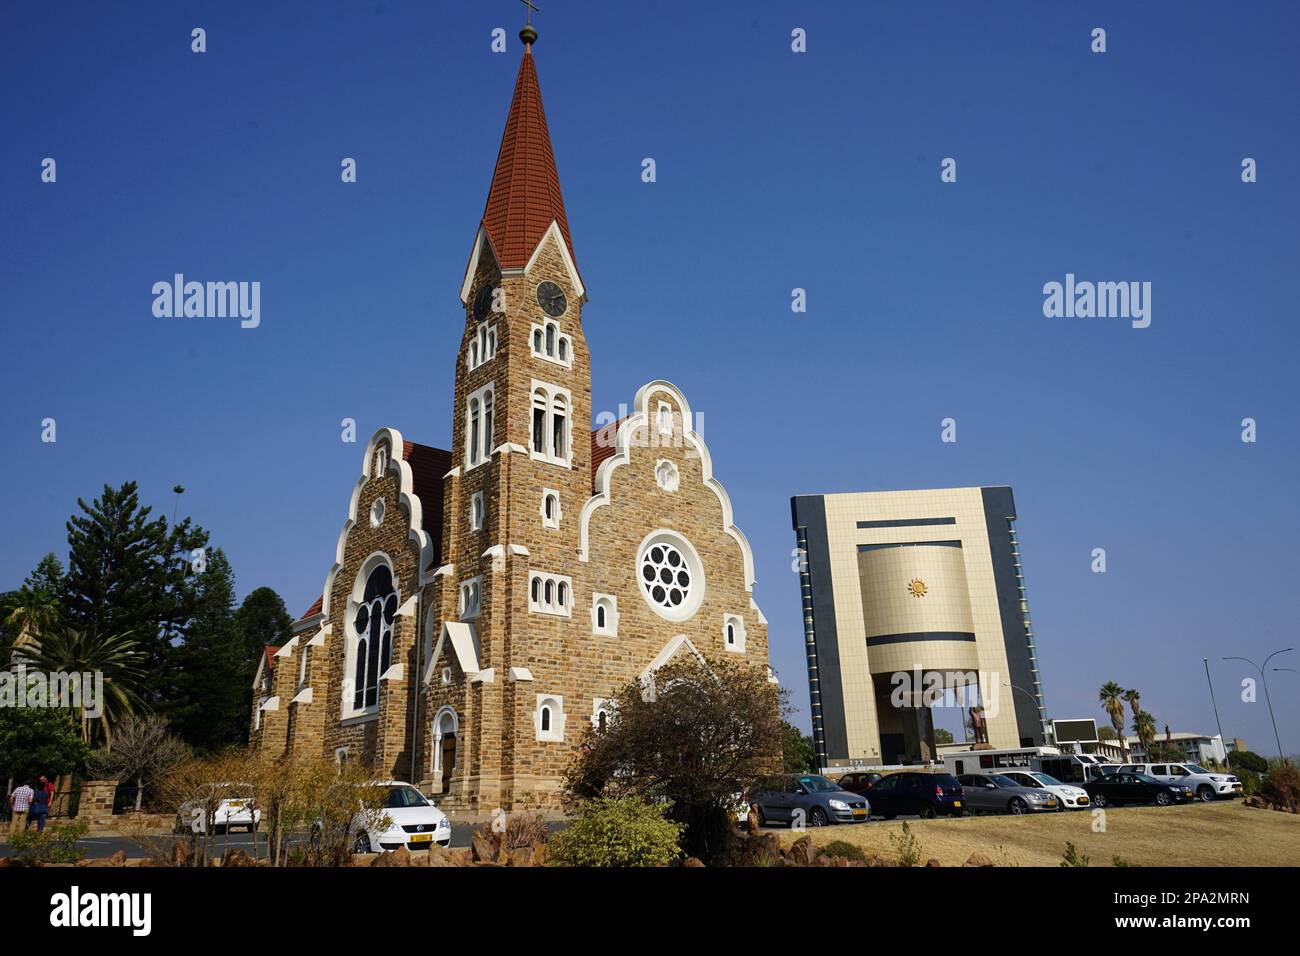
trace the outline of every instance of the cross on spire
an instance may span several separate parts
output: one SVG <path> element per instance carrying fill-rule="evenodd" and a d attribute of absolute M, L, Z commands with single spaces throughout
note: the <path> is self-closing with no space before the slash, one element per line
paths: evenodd
<path fill-rule="evenodd" d="M 531 16 L 533 12 L 540 12 L 540 9 L 530 0 L 520 0 L 525 6 L 527 10 L 527 23 L 520 31 L 519 35 L 526 48 L 530 47 L 536 41 L 538 34 L 531 22 Z"/>

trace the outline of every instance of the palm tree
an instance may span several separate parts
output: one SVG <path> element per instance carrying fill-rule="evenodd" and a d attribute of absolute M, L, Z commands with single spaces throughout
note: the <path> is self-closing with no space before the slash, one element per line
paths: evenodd
<path fill-rule="evenodd" d="M 15 653 L 30 669 L 68 674 L 102 674 L 104 695 L 96 718 L 85 714 L 85 692 L 75 714 L 81 726 L 83 740 L 90 742 L 97 727 L 106 746 L 111 748 L 113 724 L 120 718 L 133 712 L 140 702 L 140 691 L 145 675 L 141 667 L 143 654 L 137 641 L 128 635 L 104 635 L 57 626 L 42 633 L 40 639 L 18 649 Z"/>
<path fill-rule="evenodd" d="M 41 585 L 31 586 L 24 584 L 0 612 L 0 621 L 4 629 L 15 635 L 13 649 L 16 654 L 20 648 L 39 642 L 43 633 L 57 628 L 60 618 L 60 610 L 57 594 Z"/>
<path fill-rule="evenodd" d="M 1115 730 L 1127 762 L 1128 750 L 1124 736 L 1125 710 L 1124 703 L 1126 690 L 1114 681 L 1109 681 L 1100 688 L 1099 699 L 1110 720 L 1112 726 Z"/>
<path fill-rule="evenodd" d="M 1150 761 L 1156 733 L 1156 722 L 1154 716 L 1145 711 L 1139 710 L 1133 718 L 1133 731 L 1138 738 L 1148 759 Z"/>

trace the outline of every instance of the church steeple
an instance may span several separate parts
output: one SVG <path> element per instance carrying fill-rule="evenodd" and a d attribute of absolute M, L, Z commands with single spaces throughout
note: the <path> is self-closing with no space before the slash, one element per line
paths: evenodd
<path fill-rule="evenodd" d="M 569 256 L 573 259 L 573 247 L 531 47 L 537 36 L 535 29 L 526 26 L 520 34 L 525 46 L 481 225 L 490 241 L 499 266 L 504 270 L 524 268 L 554 220 L 563 238 Z"/>

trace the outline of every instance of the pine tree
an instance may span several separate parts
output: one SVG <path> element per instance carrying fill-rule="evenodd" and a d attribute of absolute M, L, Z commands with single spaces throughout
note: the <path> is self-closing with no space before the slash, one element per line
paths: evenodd
<path fill-rule="evenodd" d="M 81 632 L 131 637 L 138 642 L 149 678 L 144 695 L 146 703 L 157 705 L 170 678 L 166 671 L 170 645 L 184 634 L 195 605 L 194 565 L 197 552 L 207 544 L 208 534 L 185 519 L 170 529 L 166 518 L 150 518 L 152 508 L 140 504 L 135 482 L 127 482 L 117 489 L 107 485 L 90 506 L 78 498 L 81 513 L 68 520 L 69 566 L 59 594 L 68 625 Z"/>
<path fill-rule="evenodd" d="M 173 731 L 197 750 L 211 752 L 246 741 L 252 676 L 246 664 L 244 641 L 236 619 L 234 575 L 227 557 L 219 547 L 208 554 L 206 569 L 197 576 L 195 606 L 183 640 L 168 649 L 168 664 L 171 681 L 161 707 Z"/>
<path fill-rule="evenodd" d="M 260 587 L 249 593 L 245 598 L 238 612 L 238 624 L 244 638 L 250 682 L 266 645 L 283 645 L 291 638 L 293 621 L 283 601 L 276 591 L 268 587 Z"/>

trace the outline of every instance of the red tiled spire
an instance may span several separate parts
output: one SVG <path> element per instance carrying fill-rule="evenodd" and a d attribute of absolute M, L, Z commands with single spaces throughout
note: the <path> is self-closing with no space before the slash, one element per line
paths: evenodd
<path fill-rule="evenodd" d="M 502 269 L 523 268 L 553 220 L 557 222 L 572 258 L 573 250 L 556 166 L 530 44 L 526 43 L 482 222 Z"/>

